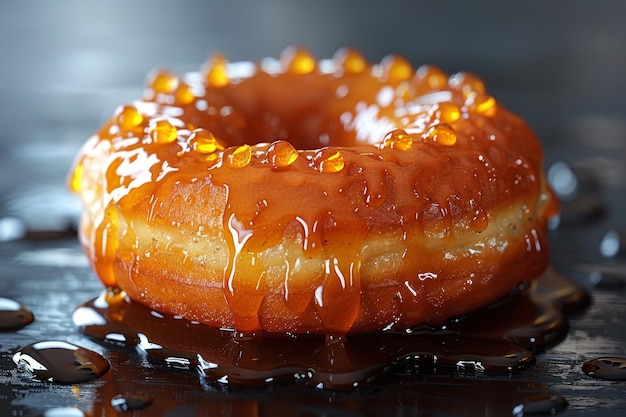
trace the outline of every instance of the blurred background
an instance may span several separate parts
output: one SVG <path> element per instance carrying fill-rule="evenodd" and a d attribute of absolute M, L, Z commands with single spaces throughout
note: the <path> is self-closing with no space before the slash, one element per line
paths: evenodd
<path fill-rule="evenodd" d="M 296 44 L 309 48 L 318 58 L 330 57 L 342 45 L 359 49 L 369 60 L 377 61 L 391 52 L 405 55 L 416 67 L 424 63 L 434 64 L 449 72 L 468 70 L 482 77 L 491 93 L 508 107 L 525 117 L 546 144 L 548 162 L 559 158 L 552 144 L 590 142 L 596 144 L 622 142 L 625 130 L 626 62 L 626 3 L 617 1 L 536 1 L 508 3 L 485 1 L 343 1 L 321 0 L 313 2 L 280 0 L 257 1 L 134 1 L 116 0 L 104 2 L 72 0 L 3 1 L 0 5 L 0 199 L 0 215 L 25 217 L 29 228 L 44 229 L 65 221 L 74 206 L 63 190 L 64 177 L 79 146 L 120 104 L 139 97 L 147 72 L 159 67 L 179 72 L 197 69 L 211 53 L 220 50 L 232 60 L 253 59 L 278 55 L 287 45 Z M 606 175 L 619 176 L 622 172 L 613 168 Z"/>

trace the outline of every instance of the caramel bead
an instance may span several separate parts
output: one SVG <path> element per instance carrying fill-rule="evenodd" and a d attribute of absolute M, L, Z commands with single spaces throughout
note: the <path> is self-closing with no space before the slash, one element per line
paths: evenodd
<path fill-rule="evenodd" d="M 430 138 L 434 141 L 442 145 L 447 146 L 452 146 L 456 144 L 457 138 L 456 134 L 452 128 L 448 125 L 444 123 L 441 123 L 430 127 L 427 133 Z"/>
<path fill-rule="evenodd" d="M 177 129 L 170 122 L 165 119 L 159 119 L 152 121 L 149 131 L 150 136 L 155 143 L 166 143 L 175 141 L 177 137 Z"/>
<path fill-rule="evenodd" d="M 420 82 L 425 84 L 431 89 L 439 89 L 443 88 L 447 85 L 448 81 L 448 76 L 442 71 L 438 68 L 434 66 L 428 65 L 423 65 L 418 68 L 417 73 L 417 77 Z"/>
<path fill-rule="evenodd" d="M 147 86 L 156 94 L 169 94 L 173 92 L 178 85 L 178 78 L 170 72 L 166 71 L 158 70 L 160 71 L 153 72 L 148 78 Z"/>
<path fill-rule="evenodd" d="M 82 186 L 84 167 L 82 163 L 80 163 L 76 165 L 76 166 L 73 173 L 72 172 L 70 183 L 70 187 L 71 191 L 75 192 L 79 192 L 81 190 Z"/>
<path fill-rule="evenodd" d="M 316 153 L 314 160 L 315 165 L 320 172 L 334 173 L 339 172 L 344 169 L 345 163 L 344 158 L 340 151 L 332 148 L 323 148 Z"/>
<path fill-rule="evenodd" d="M 384 79 L 388 81 L 404 81 L 409 79 L 413 74 L 413 69 L 409 61 L 402 57 L 395 55 L 388 55 L 381 61 L 380 65 L 382 69 Z"/>
<path fill-rule="evenodd" d="M 285 71 L 286 72 L 296 74 L 308 74 L 313 72 L 316 67 L 316 63 L 315 59 L 309 51 L 302 48 L 290 47 L 281 52 L 280 61 Z"/>
<path fill-rule="evenodd" d="M 392 131 L 391 131 L 384 137 L 383 144 L 384 148 L 394 149 L 402 151 L 405 151 L 411 148 L 413 141 L 410 135 L 405 131 L 401 129 L 397 129 Z"/>
<path fill-rule="evenodd" d="M 176 104 L 184 105 L 191 104 L 195 98 L 191 90 L 190 86 L 182 82 L 174 92 L 174 100 Z"/>
<path fill-rule="evenodd" d="M 246 145 L 230 147 L 225 150 L 223 158 L 226 165 L 236 168 L 242 168 L 250 164 L 252 157 L 252 150 L 250 146 L 246 144 Z"/>
<path fill-rule="evenodd" d="M 126 132 L 130 132 L 141 131 L 144 118 L 138 111 L 136 107 L 132 105 L 125 105 L 118 109 L 116 113 L 116 121 L 121 131 Z"/>
<path fill-rule="evenodd" d="M 211 132 L 205 129 L 200 128 L 194 130 L 191 134 L 188 139 L 188 143 L 192 146 L 192 149 L 196 150 L 201 153 L 206 154 L 211 154 L 220 151 L 224 150 L 224 146 L 219 142 Z"/>
<path fill-rule="evenodd" d="M 449 124 L 456 122 L 460 117 L 461 113 L 459 108 L 453 103 L 449 102 L 443 102 L 438 104 L 438 108 L 435 114 L 436 116 L 441 122 Z"/>
<path fill-rule="evenodd" d="M 224 55 L 216 53 L 208 61 L 204 71 L 207 85 L 213 87 L 223 87 L 229 84 L 230 81 L 227 68 L 228 62 Z"/>
<path fill-rule="evenodd" d="M 280 140 L 272 143 L 268 148 L 266 152 L 266 156 L 268 161 L 272 166 L 274 168 L 279 168 L 288 166 L 294 163 L 298 157 L 298 152 L 290 143 L 285 141 Z"/>
<path fill-rule="evenodd" d="M 360 73 L 364 71 L 367 65 L 365 58 L 359 52 L 349 48 L 342 48 L 337 51 L 333 57 L 333 61 L 335 62 L 337 66 L 341 68 L 345 73 L 354 74 Z"/>
<path fill-rule="evenodd" d="M 485 95 L 477 95 L 469 98 L 466 102 L 468 105 L 469 109 L 488 117 L 493 117 L 497 110 L 497 105 L 496 101 L 493 96 Z"/>
<path fill-rule="evenodd" d="M 477 95 L 485 94 L 485 88 L 484 84 L 481 79 L 469 73 L 465 72 L 460 72 L 455 74 L 451 75 L 448 81 L 449 86 L 455 89 L 462 91 L 466 97 L 474 94 Z"/>

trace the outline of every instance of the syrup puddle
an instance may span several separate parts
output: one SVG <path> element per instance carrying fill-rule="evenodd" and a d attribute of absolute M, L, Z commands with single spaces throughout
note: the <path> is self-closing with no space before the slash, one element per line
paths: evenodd
<path fill-rule="evenodd" d="M 0 331 L 7 330 L 15 330 L 25 326 L 33 322 L 34 320 L 34 315 L 29 309 L 17 302 L 8 298 L 0 297 Z"/>
<path fill-rule="evenodd" d="M 320 389 L 351 390 L 366 388 L 393 371 L 415 374 L 430 373 L 439 368 L 448 368 L 463 373 L 517 373 L 535 364 L 535 354 L 562 341 L 567 334 L 568 322 L 563 313 L 585 306 L 590 298 L 584 290 L 550 269 L 526 291 L 514 291 L 505 299 L 484 310 L 453 320 L 438 328 L 420 326 L 403 332 L 391 331 L 365 335 L 329 336 L 292 336 L 265 334 L 249 338 L 234 337 L 234 331 L 216 329 L 175 317 L 162 315 L 132 301 L 123 295 L 105 291 L 101 296 L 78 307 L 73 316 L 74 323 L 85 334 L 115 345 L 135 348 L 149 360 L 174 368 L 196 369 L 206 385 L 222 387 L 264 387 L 286 382 L 301 382 Z"/>
<path fill-rule="evenodd" d="M 22 347 L 13 357 L 13 361 L 20 367 L 24 368 L 33 375 L 36 380 L 63 383 L 81 383 L 97 378 L 105 374 L 109 369 L 109 363 L 96 352 L 62 341 L 42 341 Z"/>
<path fill-rule="evenodd" d="M 626 380 L 626 358 L 620 357 L 602 357 L 585 362 L 582 367 L 583 372 L 592 377 L 599 379 L 616 381 L 621 380 Z"/>

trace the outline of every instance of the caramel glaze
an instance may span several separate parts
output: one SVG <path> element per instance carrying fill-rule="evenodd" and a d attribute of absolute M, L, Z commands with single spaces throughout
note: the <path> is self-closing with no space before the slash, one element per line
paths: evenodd
<path fill-rule="evenodd" d="M 107 287 L 121 287 L 131 298 L 157 310 L 214 326 L 235 328 L 240 332 L 338 333 L 407 328 L 422 323 L 436 323 L 481 308 L 503 296 L 519 282 L 537 277 L 547 267 L 546 221 L 558 208 L 542 173 L 542 149 L 527 125 L 488 95 L 481 80 L 465 72 L 449 76 L 431 65 L 414 70 L 404 58 L 390 55 L 377 64 L 369 64 L 354 50 L 341 50 L 330 60 L 316 61 L 305 49 L 287 48 L 278 60 L 232 63 L 216 54 L 201 71 L 180 79 L 163 70 L 150 75 L 143 99 L 122 107 L 81 150 L 71 178 L 71 187 L 80 195 L 86 208 L 81 224 L 81 240 L 99 277 Z"/>

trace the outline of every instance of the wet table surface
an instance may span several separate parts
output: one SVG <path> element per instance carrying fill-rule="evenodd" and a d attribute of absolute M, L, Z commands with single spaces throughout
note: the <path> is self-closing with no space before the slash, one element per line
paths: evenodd
<path fill-rule="evenodd" d="M 207 384 L 196 370 L 149 363 L 136 350 L 97 342 L 78 331 L 70 319 L 77 306 L 99 295 L 102 289 L 79 247 L 74 231 L 79 210 L 78 201 L 64 188 L 65 175 L 80 144 L 97 128 L 99 114 L 109 114 L 117 103 L 137 96 L 137 89 L 126 87 L 157 64 L 152 60 L 139 61 L 151 54 L 144 37 L 120 46 L 124 54 L 137 52 L 137 61 L 124 61 L 119 74 L 104 73 L 103 63 L 111 58 L 102 36 L 94 36 L 89 50 L 75 33 L 61 31 L 73 14 L 66 13 L 55 23 L 28 27 L 35 33 L 51 31 L 42 41 L 43 58 L 56 64 L 49 67 L 49 75 L 71 74 L 43 94 L 23 94 L 8 82 L 0 85 L 0 104 L 15 111 L 1 113 L 4 126 L 13 116 L 22 124 L 27 113 L 39 111 L 42 122 L 3 130 L 0 145 L 0 295 L 26 305 L 34 314 L 34 322 L 18 330 L 0 331 L 0 416 L 37 416 L 54 409 L 61 415 L 266 416 L 292 415 L 303 416 L 456 416 L 532 414 L 533 408 L 518 408 L 531 396 L 547 401 L 564 397 L 567 407 L 558 411 L 560 416 L 623 416 L 626 411 L 626 382 L 591 378 L 581 370 L 585 361 L 605 357 L 626 358 L 626 188 L 626 124 L 619 94 L 599 94 L 612 89 L 626 61 L 611 45 L 613 25 L 595 32 L 582 24 L 575 24 L 578 43 L 593 59 L 608 64 L 594 77 L 589 76 L 590 88 L 567 89 L 578 74 L 573 71 L 560 78 L 551 78 L 532 66 L 568 62 L 568 43 L 546 39 L 545 45 L 562 52 L 550 62 L 536 58 L 555 51 L 534 51 L 527 67 L 516 66 L 517 72 L 507 72 L 506 59 L 490 63 L 496 67 L 475 65 L 475 71 L 496 80 L 493 94 L 527 118 L 544 143 L 547 167 L 555 167 L 552 172 L 565 197 L 561 225 L 550 233 L 553 267 L 588 289 L 593 299 L 587 308 L 569 316 L 570 331 L 564 341 L 537 356 L 536 365 L 516 375 L 489 375 L 452 369 L 394 374 L 364 392 L 339 393 L 321 390 L 300 383 L 280 385 L 265 389 L 227 389 L 217 384 Z M 45 340 L 65 341 L 100 353 L 110 362 L 111 370 L 100 377 L 81 384 L 39 383 L 13 363 L 13 355 L 26 345 Z M 106 86 L 88 85 L 88 77 L 52 59 L 62 45 L 72 45 L 84 54 L 67 55 L 92 69 Z M 265 41 L 274 46 L 279 43 L 268 34 L 256 38 L 253 46 L 232 34 L 216 39 L 247 57 Z M 119 414 L 111 400 L 120 394 L 148 395 L 153 403 L 142 409 Z M 502 39 L 517 46 L 516 50 L 506 49 L 510 61 L 526 52 L 524 40 L 502 23 Z M 206 46 L 181 42 L 187 49 L 177 49 L 171 60 L 196 60 L 205 55 Z M 526 36 L 546 34 L 559 7 L 542 15 L 532 31 L 522 31 Z M 370 56 L 379 56 L 386 45 L 370 40 L 364 27 L 359 30 Z M 418 58 L 439 61 L 457 70 L 456 62 L 447 60 L 423 43 L 426 52 Z M 533 88 L 507 88 L 524 78 L 524 72 L 538 71 Z M 106 13 L 90 26 L 94 34 L 105 33 L 113 17 Z M 243 18 L 273 27 L 276 22 L 250 8 Z M 10 24 L 21 15 L 17 6 L 1 14 L 9 19 L 1 30 L 18 30 Z M 164 19 L 153 17 L 150 35 L 157 43 Z M 36 76 L 34 53 L 24 58 L 27 76 Z M 332 33 L 326 38 L 315 38 L 319 51 L 331 48 Z M 319 17 L 313 8 L 305 10 L 313 25 Z M 494 48 L 495 38 L 487 35 L 477 38 Z M 569 11 L 579 16 L 597 12 L 574 8 Z M 287 7 L 281 9 L 283 18 L 297 12 Z M 118 26 L 130 38 L 132 25 Z M 532 38 L 528 43 L 541 50 L 543 43 Z M 8 42 L 7 56 L 20 49 Z M 574 68 L 583 73 L 592 67 L 584 65 Z M 474 62 L 488 62 L 478 53 Z M 217 19 L 211 29 L 222 30 Z M 14 77 L 21 69 L 7 69 Z M 607 12 L 602 18 L 621 15 Z M 348 26 L 357 31 L 359 22 Z M 259 55 L 275 53 L 277 48 Z M 85 113 L 90 117 L 73 117 Z"/>

